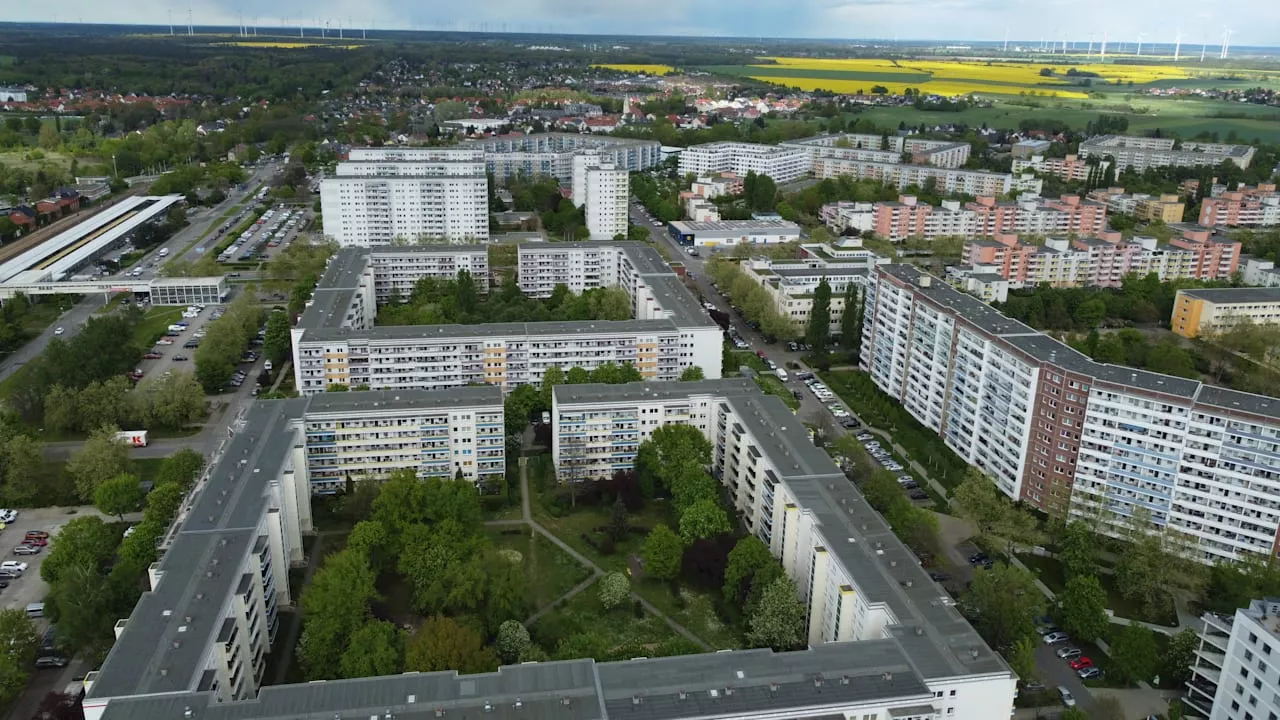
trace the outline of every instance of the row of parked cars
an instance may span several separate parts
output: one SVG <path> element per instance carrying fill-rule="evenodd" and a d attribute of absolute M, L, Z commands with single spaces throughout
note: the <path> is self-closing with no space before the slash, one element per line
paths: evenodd
<path fill-rule="evenodd" d="M 1094 665 L 1090 657 L 1085 656 L 1080 648 L 1069 645 L 1065 645 L 1056 651 L 1057 657 L 1066 661 L 1082 680 L 1094 679 L 1102 677 L 1103 673 L 1102 669 Z M 1037 631 L 1041 636 L 1044 643 L 1050 645 L 1064 644 L 1070 641 L 1069 635 L 1056 626 L 1048 624 L 1037 627 Z"/>

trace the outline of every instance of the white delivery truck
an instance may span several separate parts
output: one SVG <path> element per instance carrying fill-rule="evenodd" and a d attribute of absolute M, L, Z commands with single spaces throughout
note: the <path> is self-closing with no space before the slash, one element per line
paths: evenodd
<path fill-rule="evenodd" d="M 163 258 L 167 256 L 170 252 L 169 248 L 161 248 L 158 253 L 159 257 Z"/>
<path fill-rule="evenodd" d="M 137 430 L 135 431 L 121 431 L 116 434 L 116 439 L 134 447 L 147 447 L 147 441 L 148 431 L 144 430 Z"/>

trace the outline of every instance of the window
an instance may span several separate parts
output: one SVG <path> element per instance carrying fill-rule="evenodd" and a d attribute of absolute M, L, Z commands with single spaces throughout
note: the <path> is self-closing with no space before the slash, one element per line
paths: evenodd
<path fill-rule="evenodd" d="M 1248 637 L 1248 642 L 1256 646 L 1258 638 L 1256 634 L 1251 632 Z"/>

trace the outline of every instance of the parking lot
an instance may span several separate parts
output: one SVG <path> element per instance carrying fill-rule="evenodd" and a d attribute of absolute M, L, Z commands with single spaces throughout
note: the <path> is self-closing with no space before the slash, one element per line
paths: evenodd
<path fill-rule="evenodd" d="M 17 556 L 13 554 L 14 547 L 20 545 L 28 531 L 42 531 L 50 533 L 50 544 L 63 526 L 72 519 L 86 515 L 99 515 L 98 511 L 91 507 L 79 508 L 43 508 L 18 511 L 19 515 L 15 521 L 6 525 L 0 533 L 0 549 L 3 553 L 3 560 L 26 562 L 28 566 L 21 577 L 8 580 L 9 585 L 0 591 L 0 598 L 5 609 L 25 609 L 28 604 L 43 601 L 49 587 L 40 576 L 40 567 L 49 547 L 36 554 Z M 42 628 L 47 622 L 38 621 Z"/>
<path fill-rule="evenodd" d="M 176 322 L 187 322 L 187 328 L 173 335 L 161 338 L 160 342 L 148 350 L 147 354 L 140 362 L 137 369 L 142 371 L 142 377 L 151 377 L 168 372 L 175 372 L 179 371 L 194 372 L 194 359 L 196 348 L 185 346 L 193 342 L 198 343 L 209 323 L 222 312 L 222 305 L 209 305 L 195 317 L 181 318 Z"/>

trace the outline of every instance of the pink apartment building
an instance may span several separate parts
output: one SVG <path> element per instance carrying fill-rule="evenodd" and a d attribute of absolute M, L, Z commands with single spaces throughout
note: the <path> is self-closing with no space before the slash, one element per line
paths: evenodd
<path fill-rule="evenodd" d="M 1255 187 L 1242 187 L 1235 191 L 1224 192 L 1214 197 L 1207 197 L 1203 201 L 1199 218 L 1199 224 L 1206 227 L 1223 226 L 1240 227 L 1262 227 L 1280 225 L 1280 195 L 1275 184 L 1260 184 Z"/>

